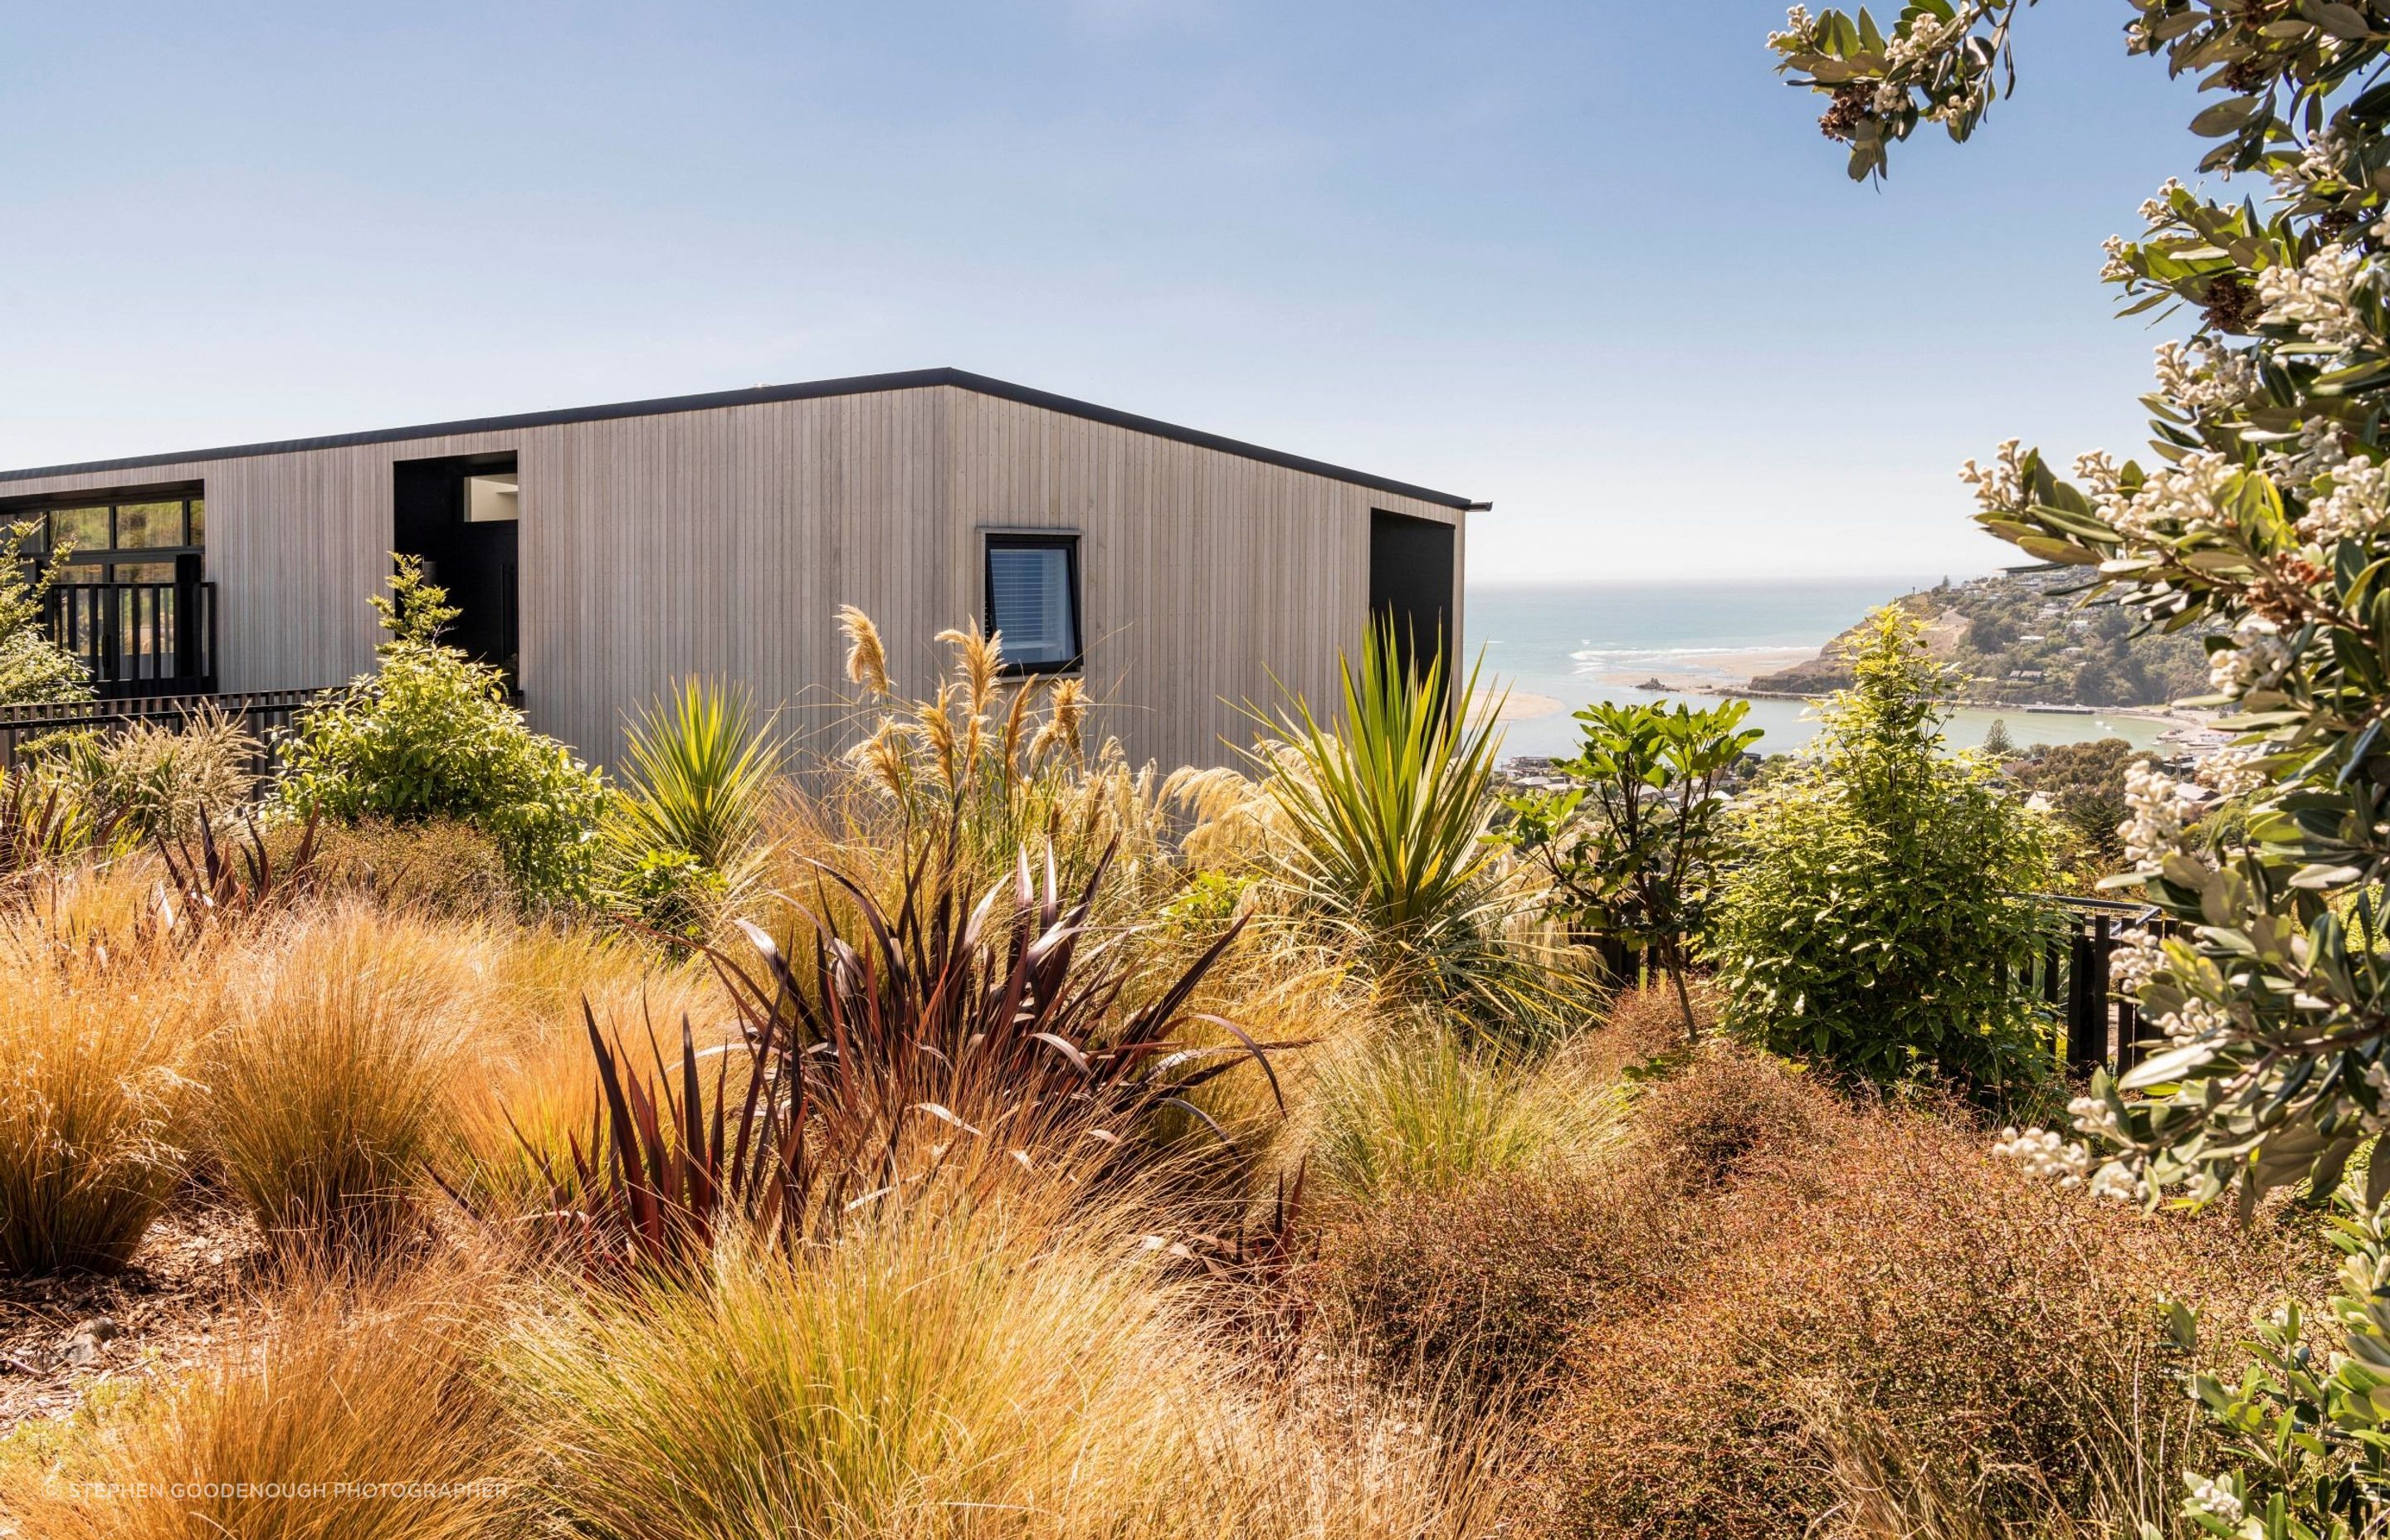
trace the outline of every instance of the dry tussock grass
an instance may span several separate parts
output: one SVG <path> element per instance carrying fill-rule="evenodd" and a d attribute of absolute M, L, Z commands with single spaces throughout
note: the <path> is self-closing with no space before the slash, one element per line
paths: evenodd
<path fill-rule="evenodd" d="M 0 1451 L 0 1517 L 42 1540 L 464 1540 L 520 1533 L 520 1513 L 507 1489 L 518 1468 L 517 1447 L 482 1370 L 503 1281 L 487 1259 L 454 1253 L 420 1269 L 397 1273 L 300 1276 L 249 1308 L 212 1367 L 178 1384 L 61 1430 L 28 1430 L 16 1437 L 32 1447 Z M 488 1487 L 423 1492 L 420 1483 L 482 1483 Z M 393 1490 L 333 1490 L 330 1483 L 392 1484 Z"/>
<path fill-rule="evenodd" d="M 194 1101 L 193 1058 L 212 995 L 210 981 L 144 949 L 64 951 L 0 943 L 6 983 L 0 990 L 0 1270 L 24 1274 L 79 1268 L 111 1272 L 126 1264 L 183 1173 Z"/>
<path fill-rule="evenodd" d="M 1028 1537 L 1173 1540 L 1182 1536 L 1460 1536 L 1486 1533 L 1499 1512 L 1498 1449 L 1420 1400 L 1323 1376 L 1301 1394 L 1253 1374 L 1207 1324 L 1205 1283 L 1137 1238 L 1150 1212 L 1134 1201 L 1090 1207 L 1059 1184 L 1024 1178 L 996 1189 L 973 1182 L 967 1197 L 927 1195 L 837 1241 L 785 1254 L 727 1244 L 704 1279 L 656 1283 L 627 1296 L 545 1294 L 512 1331 L 502 1359 L 525 1444 L 535 1449 L 534 1504 L 577 1532 L 670 1540 L 738 1540 L 760 1533 L 843 1537 Z"/>

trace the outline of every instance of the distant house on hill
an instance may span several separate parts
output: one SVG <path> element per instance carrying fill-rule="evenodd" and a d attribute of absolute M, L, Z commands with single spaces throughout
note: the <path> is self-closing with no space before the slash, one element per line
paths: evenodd
<path fill-rule="evenodd" d="M 1269 699 L 1276 679 L 1321 701 L 1375 613 L 1429 647 L 1458 643 L 1469 499 L 946 368 L 0 472 L 0 520 L 37 517 L 50 548 L 71 549 L 51 613 L 60 639 L 84 659 L 104 696 L 288 690 L 331 685 L 371 668 L 378 631 L 366 599 L 383 585 L 393 551 L 421 556 L 463 611 L 450 640 L 511 673 L 534 726 L 610 759 L 625 715 L 687 674 L 742 682 L 800 736 L 838 722 L 847 694 L 835 610 L 856 604 L 880 622 L 900 686 L 927 690 L 943 661 L 932 634 L 972 618 L 1003 634 L 1005 660 L 1018 671 L 1083 675 L 1134 758 L 1211 764 L 1249 735 L 1237 703 Z"/>

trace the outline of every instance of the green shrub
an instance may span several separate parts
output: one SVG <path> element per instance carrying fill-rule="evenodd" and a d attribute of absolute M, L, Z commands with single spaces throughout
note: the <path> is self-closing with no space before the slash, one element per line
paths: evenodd
<path fill-rule="evenodd" d="M 1723 846 L 1720 783 L 1762 733 L 1741 726 L 1749 705 L 1733 700 L 1707 709 L 1596 702 L 1574 714 L 1584 725 L 1581 752 L 1555 766 L 1572 784 L 1561 791 L 1533 790 L 1502 798 L 1512 817 L 1499 838 L 1533 859 L 1550 879 L 1546 911 L 1568 922 L 1573 933 L 1651 950 L 1676 994 L 1688 1042 L 1698 1037 L 1699 1026 L 1687 977 Z"/>
<path fill-rule="evenodd" d="M 305 714 L 289 749 L 279 798 L 289 813 L 350 822 L 376 816 L 401 824 L 455 817 L 494 837 L 520 892 L 533 902 L 574 903 L 591 894 L 597 824 L 605 806 L 602 776 L 578 762 L 566 746 L 529 730 L 520 712 L 508 704 L 504 675 L 436 640 L 441 629 L 456 614 L 413 558 L 400 558 L 390 597 L 373 600 L 388 633 L 378 672 L 353 680 L 340 698 Z"/>
<path fill-rule="evenodd" d="M 90 679 L 79 661 L 50 641 L 42 615 L 44 598 L 55 576 L 55 566 L 29 578 L 26 551 L 38 531 L 38 521 L 25 520 L 0 527 L 0 704 L 90 699 Z"/>
<path fill-rule="evenodd" d="M 1734 823 L 1741 864 L 1727 879 L 1714 918 L 1713 943 L 1730 1025 L 1780 1053 L 1817 1057 L 1856 1074 L 1884 1082 L 1927 1071 L 1981 1087 L 2018 1081 L 2037 1072 L 2040 1021 L 2034 1005 L 2006 986 L 2005 970 L 2032 955 L 2042 936 L 2037 906 L 2016 896 L 2046 889 L 2053 879 L 2051 830 L 1977 757 L 1939 755 L 1945 671 L 1923 654 L 1918 622 L 1895 607 L 1873 616 L 1856 651 L 1857 687 L 1833 698 L 1818 745 L 1786 776 L 1754 794 Z"/>

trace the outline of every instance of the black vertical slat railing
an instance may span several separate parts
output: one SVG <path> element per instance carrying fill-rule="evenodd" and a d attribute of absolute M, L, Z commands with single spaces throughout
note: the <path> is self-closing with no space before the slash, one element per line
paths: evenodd
<path fill-rule="evenodd" d="M 2164 919 L 2151 905 L 2049 894 L 2022 895 L 2044 908 L 2051 923 L 2038 952 L 2019 969 L 2013 988 L 2042 1002 L 2063 1029 L 2063 1058 L 2068 1072 L 2082 1075 L 2105 1065 L 2121 1073 L 2134 1067 L 2145 1054 L 2138 1014 L 2130 1002 L 2114 998 L 2111 961 L 2115 948 L 2136 933 L 2164 933 Z"/>
<path fill-rule="evenodd" d="M 215 687 L 215 584 L 195 582 L 58 584 L 47 591 L 45 615 L 53 641 L 83 663 L 101 699 L 212 693 Z"/>

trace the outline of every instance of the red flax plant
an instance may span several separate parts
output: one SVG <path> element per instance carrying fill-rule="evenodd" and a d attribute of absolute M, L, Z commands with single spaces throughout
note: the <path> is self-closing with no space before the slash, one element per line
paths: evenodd
<path fill-rule="evenodd" d="M 1296 1045 L 1260 1043 L 1227 1020 L 1189 1007 L 1205 975 L 1240 931 L 1238 925 L 1154 989 L 1122 933 L 1091 940 L 1090 917 L 1111 861 L 1109 849 L 1075 895 L 1065 895 L 1049 852 L 1040 879 L 1022 850 L 1011 876 L 972 901 L 961 879 L 960 841 L 951 828 L 910 855 L 891 905 L 847 875 L 821 866 L 816 903 L 791 905 L 811 942 L 809 961 L 798 964 L 760 927 L 741 921 L 757 966 L 709 952 L 736 1005 L 744 1040 L 724 1051 L 708 1097 L 692 1029 L 684 1020 L 679 1064 L 668 1069 L 650 1034 L 651 1076 L 638 1071 L 585 1012 L 601 1091 L 586 1148 L 576 1142 L 554 1209 L 598 1256 L 675 1266 L 702 1256 L 731 1215 L 786 1243 L 821 1235 L 849 1215 L 950 1171 L 965 1177 L 1009 1165 L 1086 1179 L 1122 1171 L 1158 1148 L 1156 1119 L 1166 1107 L 1229 1137 L 1190 1094 L 1247 1060 L 1257 1063 L 1284 1110 L 1269 1052 Z M 1227 1040 L 1199 1041 L 1187 1032 L 1202 1024 Z"/>

